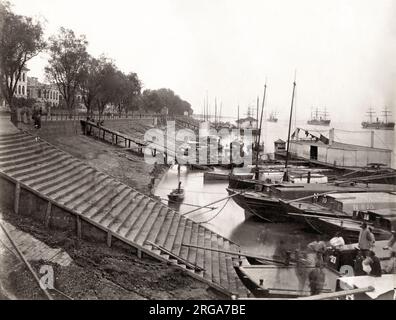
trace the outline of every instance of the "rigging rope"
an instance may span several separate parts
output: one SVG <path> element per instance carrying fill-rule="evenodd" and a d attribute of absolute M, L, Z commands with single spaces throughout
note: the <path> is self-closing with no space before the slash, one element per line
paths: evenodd
<path fill-rule="evenodd" d="M 228 198 L 228 199 L 222 208 L 211 218 L 205 221 L 197 222 L 198 224 L 202 224 L 207 223 L 215 219 L 225 208 L 229 202 L 230 200 L 230 198 Z"/>

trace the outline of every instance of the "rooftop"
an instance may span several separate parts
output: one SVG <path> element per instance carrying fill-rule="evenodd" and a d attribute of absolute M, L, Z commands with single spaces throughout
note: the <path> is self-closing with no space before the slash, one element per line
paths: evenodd
<path fill-rule="evenodd" d="M 363 146 L 351 144 L 348 144 L 334 141 L 332 144 L 326 144 L 320 141 L 310 140 L 304 140 L 301 139 L 297 140 L 291 140 L 290 142 L 292 143 L 304 145 L 308 145 L 322 147 L 334 149 L 338 149 L 354 151 L 374 151 L 372 150 L 380 151 L 384 151 L 391 152 L 393 151 L 389 149 L 373 148 L 367 146 Z"/>

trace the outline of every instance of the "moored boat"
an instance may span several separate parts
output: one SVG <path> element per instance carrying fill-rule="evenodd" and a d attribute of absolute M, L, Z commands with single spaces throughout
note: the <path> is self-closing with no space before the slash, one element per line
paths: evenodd
<path fill-rule="evenodd" d="M 396 227 L 396 194 L 392 193 L 378 192 L 373 192 L 355 193 L 340 193 L 326 194 L 311 198 L 311 202 L 297 201 L 282 202 L 286 211 L 297 220 L 305 223 L 319 233 L 331 235 L 340 232 L 344 238 L 351 240 L 357 240 L 363 222 L 367 223 L 371 228 L 377 240 L 389 238 L 392 229 Z"/>
<path fill-rule="evenodd" d="M 246 211 L 268 222 L 281 222 L 291 220 L 293 217 L 287 213 L 294 212 L 304 213 L 294 208 L 291 209 L 281 203 L 283 202 L 312 196 L 315 194 L 323 194 L 331 192 L 345 193 L 352 192 L 357 193 L 378 192 L 391 192 L 396 190 L 394 185 L 376 184 L 339 184 L 335 183 L 319 184 L 293 184 L 289 183 L 275 184 L 256 184 L 256 190 L 251 190 L 231 188 L 227 188 L 229 195 L 241 193 L 233 198 L 236 203 Z M 298 204 L 303 206 L 310 204 L 301 200 Z M 315 207 L 316 213 L 321 208 Z M 309 198 L 304 201 L 311 201 Z"/>
<path fill-rule="evenodd" d="M 242 282 L 251 293 L 257 298 L 293 298 L 309 296 L 311 295 L 309 284 L 309 273 L 316 268 L 313 266 L 306 266 L 302 267 L 294 266 L 257 265 L 245 265 L 243 266 L 234 266 L 235 270 Z M 340 272 L 324 267 L 322 269 L 325 275 L 325 283 L 322 292 L 336 292 L 337 279 L 340 277 Z"/>
<path fill-rule="evenodd" d="M 167 195 L 170 202 L 181 202 L 183 201 L 185 196 L 185 192 L 184 189 L 181 188 L 181 182 L 179 182 L 179 185 L 177 189 L 173 189 L 171 193 Z"/>

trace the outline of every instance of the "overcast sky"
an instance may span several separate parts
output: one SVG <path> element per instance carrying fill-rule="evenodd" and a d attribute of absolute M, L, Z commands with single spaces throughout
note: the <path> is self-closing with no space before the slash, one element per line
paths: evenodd
<path fill-rule="evenodd" d="M 261 96 L 266 77 L 268 82 L 267 108 L 277 110 L 282 118 L 286 118 L 289 110 L 294 73 L 297 69 L 297 118 L 302 119 L 309 117 L 311 106 L 326 106 L 334 121 L 351 120 L 362 121 L 367 108 L 372 105 L 379 111 L 386 105 L 394 110 L 396 102 L 396 0 L 247 0 L 243 1 L 223 0 L 114 0 L 110 1 L 92 0 L 11 0 L 15 12 L 45 19 L 46 36 L 56 33 L 61 26 L 73 29 L 77 34 L 85 34 L 89 41 L 89 52 L 96 57 L 103 53 L 114 59 L 119 68 L 125 72 L 133 71 L 138 73 L 146 88 L 154 89 L 164 87 L 170 88 L 191 103 L 196 113 L 201 112 L 206 91 L 213 106 L 215 96 L 223 105 L 223 114 L 236 116 L 238 102 L 245 113 L 249 104 L 255 104 L 257 94 Z M 46 61 L 44 54 L 29 63 L 31 74 L 41 78 Z"/>

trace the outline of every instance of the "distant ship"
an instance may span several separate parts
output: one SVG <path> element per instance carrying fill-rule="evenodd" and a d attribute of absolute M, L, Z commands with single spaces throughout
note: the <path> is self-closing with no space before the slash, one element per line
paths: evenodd
<path fill-rule="evenodd" d="M 324 112 L 319 112 L 319 110 L 317 107 L 316 110 L 314 114 L 311 112 L 311 120 L 309 120 L 306 122 L 310 125 L 316 125 L 329 126 L 331 121 L 332 120 L 328 119 L 327 120 L 328 114 L 326 111 L 326 109 L 324 109 Z"/>
<path fill-rule="evenodd" d="M 276 116 L 276 112 L 271 112 L 269 119 L 266 120 L 270 122 L 276 122 L 274 123 L 278 122 L 278 118 Z"/>
<path fill-rule="evenodd" d="M 388 122 L 388 118 L 391 114 L 391 112 L 385 106 L 384 111 L 382 111 L 385 121 L 379 121 L 378 117 L 377 116 L 376 121 L 372 121 L 373 117 L 375 113 L 371 107 L 367 113 L 369 117 L 370 120 L 367 122 L 362 122 L 362 127 L 364 128 L 377 129 L 390 130 L 394 130 L 395 123 L 393 122 Z"/>

